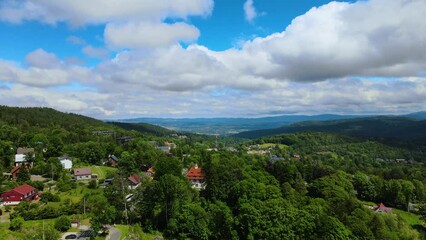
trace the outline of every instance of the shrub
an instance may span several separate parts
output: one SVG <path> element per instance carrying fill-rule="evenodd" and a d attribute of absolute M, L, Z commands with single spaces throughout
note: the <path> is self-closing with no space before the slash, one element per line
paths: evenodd
<path fill-rule="evenodd" d="M 10 223 L 9 229 L 15 231 L 19 230 L 21 229 L 24 222 L 24 219 L 21 217 L 15 217 L 17 218 L 13 218 Z"/>
<path fill-rule="evenodd" d="M 55 229 L 57 229 L 59 231 L 64 232 L 68 230 L 70 228 L 71 222 L 69 218 L 67 216 L 63 215 L 56 219 L 54 225 Z"/>

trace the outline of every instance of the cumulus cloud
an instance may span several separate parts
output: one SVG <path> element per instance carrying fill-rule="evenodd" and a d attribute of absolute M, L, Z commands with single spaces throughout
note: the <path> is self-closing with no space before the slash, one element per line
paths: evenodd
<path fill-rule="evenodd" d="M 44 50 L 39 48 L 39 49 L 29 53 L 25 58 L 27 65 L 31 67 L 35 67 L 45 69 L 58 67 L 60 65 L 60 61 L 56 56 L 54 53 L 49 53 Z"/>
<path fill-rule="evenodd" d="M 192 25 L 180 22 L 172 24 L 160 23 L 136 22 L 129 22 L 125 23 L 111 23 L 107 24 L 104 34 L 105 40 L 110 46 L 117 47 L 139 48 L 144 47 L 158 47 L 171 45 L 179 43 L 180 41 L 185 42 L 191 42 L 195 40 L 199 37 L 200 33 L 198 29 Z"/>
<path fill-rule="evenodd" d="M 298 17 L 283 31 L 245 42 L 238 48 L 233 48 L 223 51 L 214 51 L 194 43 L 185 48 L 177 43 L 183 41 L 195 41 L 200 34 L 197 28 L 184 22 L 169 24 L 157 19 L 152 20 L 148 17 L 133 16 L 131 11 L 126 19 L 111 7 L 105 7 L 111 13 L 87 13 L 75 18 L 68 14 L 53 18 L 52 22 L 63 21 L 93 23 L 106 21 L 105 40 L 109 46 L 131 49 L 118 51 L 112 59 L 104 59 L 99 65 L 89 68 L 58 60 L 55 54 L 39 49 L 29 54 L 25 60 L 29 68 L 23 68 L 15 63 L 0 61 L 0 81 L 14 84 L 1 89 L 2 103 L 37 104 L 99 117 L 129 117 L 141 115 L 160 116 L 251 116 L 255 113 L 272 113 L 287 112 L 307 114 L 325 113 L 393 113 L 417 111 L 424 108 L 426 101 L 426 79 L 424 73 L 426 66 L 426 23 L 423 19 L 423 14 L 426 10 L 426 2 L 422 0 L 371 0 L 352 3 L 334 2 L 315 8 Z M 183 6 L 181 13 L 172 5 L 173 10 L 165 9 L 155 16 L 171 16 L 170 11 L 183 18 L 193 13 L 200 14 L 205 10 L 189 10 Z M 65 86 L 71 82 L 92 86 L 82 91 L 68 89 L 57 94 L 56 86 Z M 56 4 L 64 4 L 75 10 L 82 1 L 60 1 Z M 85 53 L 94 57 L 101 57 L 98 49 L 86 47 Z M 45 4 L 47 0 L 25 1 L 29 8 Z M 42 13 L 32 15 L 40 21 L 48 22 Z M 52 101 L 46 98 L 52 94 Z"/>
<path fill-rule="evenodd" d="M 89 1 L 85 0 L 57 0 L 53 1 L 49 0 L 24 0 L 20 1 L 12 0 L 4 0 L 0 5 L 0 20 L 18 23 L 27 20 L 34 20 L 50 24 L 55 24 L 59 22 L 68 22 L 76 26 L 87 24 L 100 24 L 115 21 L 125 21 L 132 20 L 136 21 L 155 20 L 159 21 L 168 17 L 177 18 L 185 18 L 192 15 L 209 15 L 213 8 L 213 0 L 176 0 L 172 1 L 164 0 L 93 0 Z"/>

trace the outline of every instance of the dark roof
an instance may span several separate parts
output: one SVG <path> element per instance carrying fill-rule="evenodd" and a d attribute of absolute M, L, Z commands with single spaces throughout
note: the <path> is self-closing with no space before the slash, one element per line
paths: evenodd
<path fill-rule="evenodd" d="M 119 159 L 114 155 L 111 155 L 109 156 L 110 158 L 111 159 L 115 161 L 118 161 Z"/>
<path fill-rule="evenodd" d="M 24 154 L 31 153 L 31 152 L 33 153 L 34 152 L 34 148 L 19 147 L 17 150 L 17 154 Z"/>
<path fill-rule="evenodd" d="M 91 169 L 89 168 L 78 168 L 73 170 L 75 176 L 90 175 L 91 175 Z"/>

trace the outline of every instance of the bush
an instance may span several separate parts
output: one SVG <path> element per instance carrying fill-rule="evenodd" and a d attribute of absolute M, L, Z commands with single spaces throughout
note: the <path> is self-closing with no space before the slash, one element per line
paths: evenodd
<path fill-rule="evenodd" d="M 70 228 L 71 222 L 69 218 L 67 216 L 63 215 L 56 219 L 54 225 L 55 229 L 57 229 L 59 231 L 64 232 L 68 230 Z"/>
<path fill-rule="evenodd" d="M 21 229 L 24 222 L 24 219 L 21 217 L 15 217 L 17 218 L 13 218 L 10 223 L 9 229 L 15 231 L 19 230 Z"/>
<path fill-rule="evenodd" d="M 88 188 L 93 189 L 97 188 L 97 181 L 95 180 L 91 180 L 88 185 Z"/>
<path fill-rule="evenodd" d="M 46 193 L 42 193 L 40 199 L 41 197 L 41 201 L 46 203 L 47 202 L 60 202 L 60 197 L 49 192 L 44 192 Z"/>

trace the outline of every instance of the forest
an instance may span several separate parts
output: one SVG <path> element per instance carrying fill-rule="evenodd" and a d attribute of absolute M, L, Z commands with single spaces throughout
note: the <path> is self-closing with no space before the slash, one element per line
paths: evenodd
<path fill-rule="evenodd" d="M 153 239 L 156 235 L 166 239 L 396 239 L 425 239 L 426 193 L 425 149 L 423 145 L 402 139 L 395 144 L 373 138 L 368 138 L 333 132 L 306 131 L 267 136 L 249 140 L 230 137 L 220 137 L 176 132 L 149 125 L 107 123 L 79 115 L 63 113 L 48 108 L 22 108 L 0 107 L 0 171 L 7 173 L 13 169 L 17 147 L 34 147 L 35 157 L 31 161 L 33 165 L 20 171 L 16 179 L 2 178 L 0 182 L 0 193 L 26 183 L 36 188 L 40 194 L 40 202 L 22 202 L 18 206 L 2 208 L 2 217 L 9 216 L 10 222 L 0 222 L 1 239 L 27 239 L 41 233 L 40 221 L 47 221 L 44 229 L 46 239 L 58 239 L 62 233 L 68 231 L 71 220 L 78 219 L 89 225 L 95 239 L 105 239 L 105 225 L 119 225 L 122 234 L 121 239 Z M 83 182 L 75 181 L 70 171 L 63 169 L 58 159 L 61 155 L 71 157 L 74 167 L 89 167 L 93 169 L 105 169 L 103 175 L 94 180 Z M 195 190 L 184 173 L 195 165 L 199 166 L 205 175 L 205 189 Z M 392 209 L 392 213 L 379 213 L 371 209 L 380 203 Z M 140 176 L 140 185 L 133 189 L 129 187 L 128 176 Z M 157 147 L 172 142 L 175 146 L 166 153 Z M 119 159 L 117 165 L 113 166 L 107 161 L 112 154 Z M 42 181 L 31 181 L 31 175 L 41 175 L 46 179 Z M 150 167 L 156 172 L 152 177 L 146 174 Z M 108 180 L 105 188 L 100 186 Z"/>

